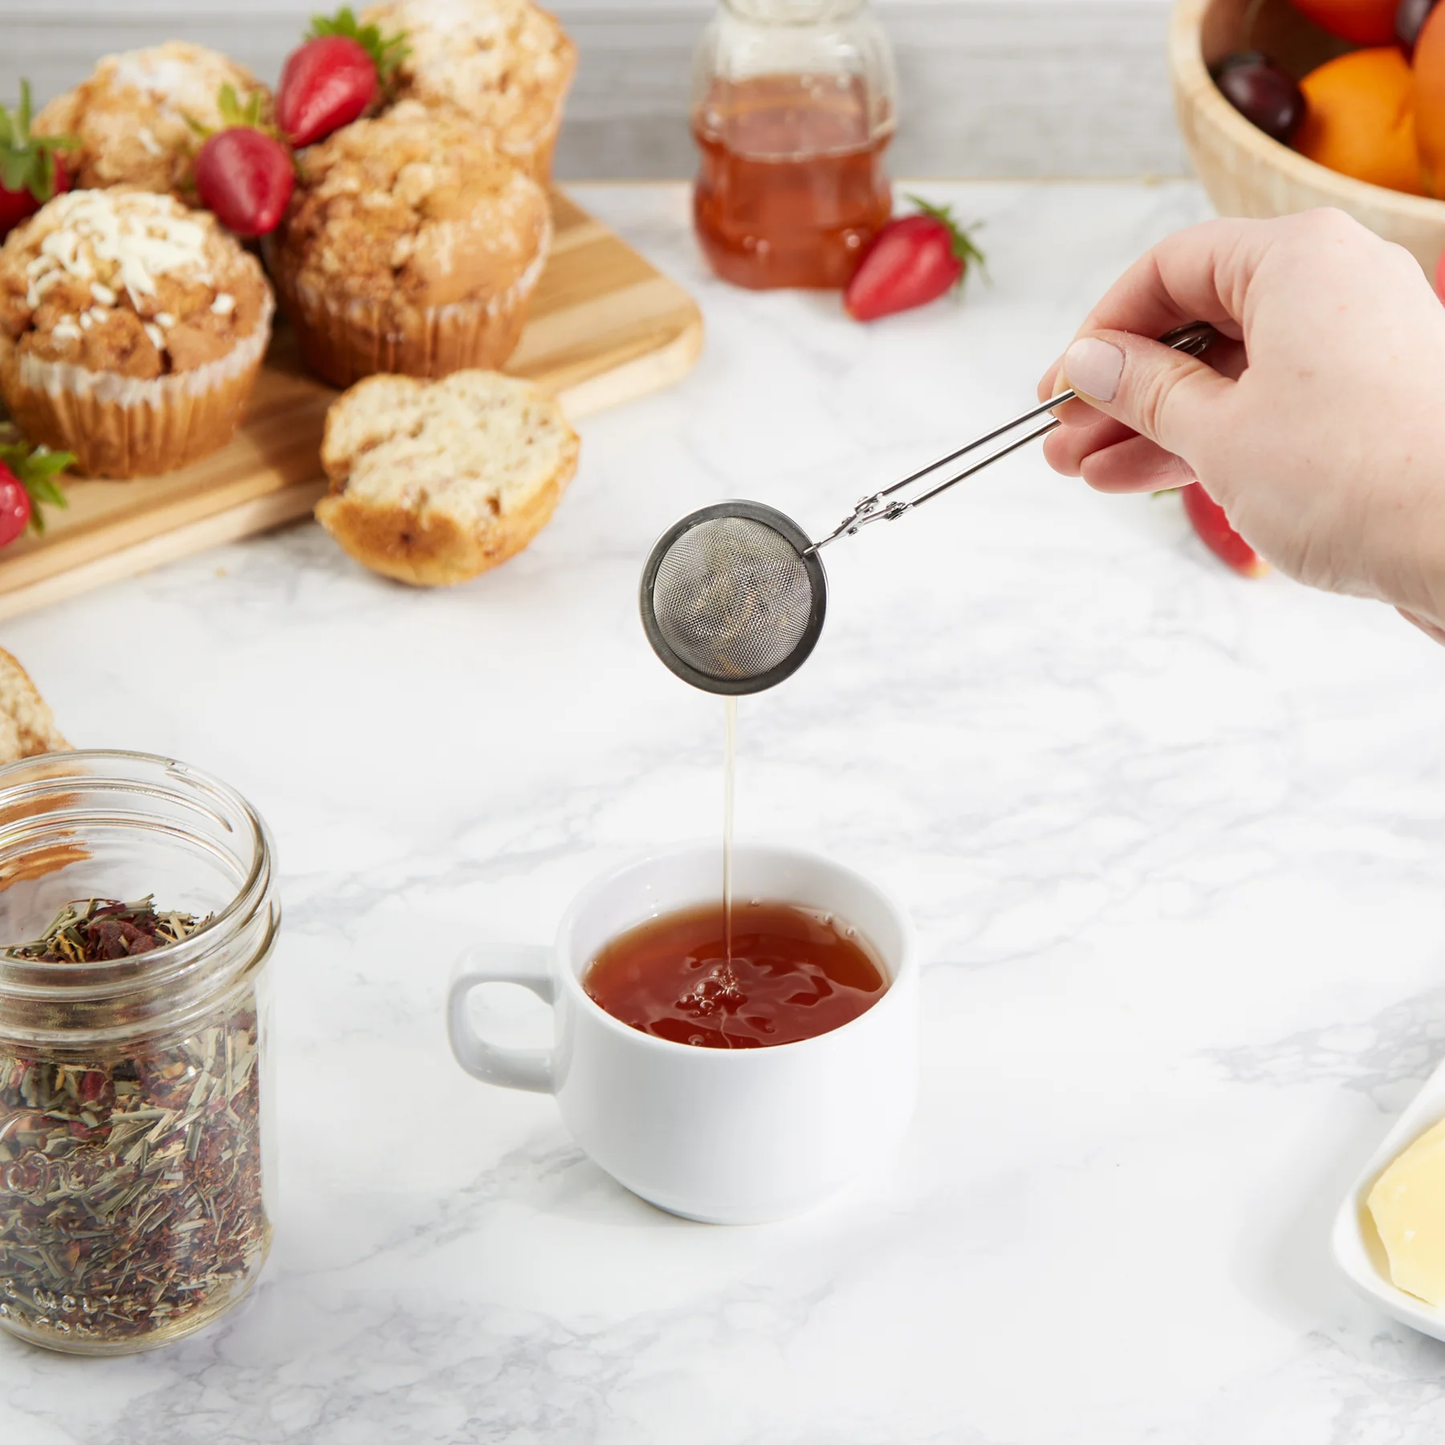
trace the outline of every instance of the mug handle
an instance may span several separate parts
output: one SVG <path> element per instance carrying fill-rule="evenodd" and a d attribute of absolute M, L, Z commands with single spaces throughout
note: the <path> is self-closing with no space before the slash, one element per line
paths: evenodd
<path fill-rule="evenodd" d="M 448 1031 L 454 1057 L 467 1072 L 484 1081 L 499 1086 L 541 1093 L 554 1093 L 552 1050 L 546 1049 L 517 1049 L 490 1044 L 472 1026 L 467 1007 L 471 991 L 484 983 L 511 983 L 527 988 L 550 1006 L 555 1002 L 555 988 L 549 947 L 520 944 L 475 945 L 462 953 L 453 970 L 448 989 Z"/>

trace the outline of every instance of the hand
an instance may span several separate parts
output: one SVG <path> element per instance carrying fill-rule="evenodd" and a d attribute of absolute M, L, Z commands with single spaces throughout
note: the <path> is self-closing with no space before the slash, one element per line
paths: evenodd
<path fill-rule="evenodd" d="M 1075 341 L 1040 383 L 1040 400 L 1071 386 L 1085 398 L 1059 409 L 1063 425 L 1044 445 L 1053 468 L 1107 492 L 1157 490 L 1199 481 L 1250 544 L 1281 571 L 1312 586 L 1385 600 L 1445 641 L 1445 312 L 1413 258 L 1337 211 L 1320 210 L 1275 220 L 1220 220 L 1189 228 L 1165 240 L 1132 265 L 1092 311 Z M 1151 339 L 1190 320 L 1211 321 L 1227 339 L 1196 360 Z"/>

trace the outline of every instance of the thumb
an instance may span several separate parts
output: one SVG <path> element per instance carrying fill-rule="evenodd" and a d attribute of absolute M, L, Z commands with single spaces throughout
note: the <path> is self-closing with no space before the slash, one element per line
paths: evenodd
<path fill-rule="evenodd" d="M 1119 331 L 1101 331 L 1076 339 L 1063 355 L 1061 378 L 1089 404 L 1172 453 L 1189 460 L 1197 442 L 1219 426 L 1216 410 L 1235 384 L 1202 361 L 1146 337 Z"/>

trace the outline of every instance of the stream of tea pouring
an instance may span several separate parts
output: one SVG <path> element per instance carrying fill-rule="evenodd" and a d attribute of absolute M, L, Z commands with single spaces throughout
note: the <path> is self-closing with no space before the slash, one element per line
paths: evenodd
<path fill-rule="evenodd" d="M 724 963 L 731 962 L 733 954 L 732 939 L 733 854 L 737 699 L 729 695 L 724 702 L 725 726 L 723 836 L 723 898 L 725 947 Z"/>
<path fill-rule="evenodd" d="M 819 551 L 877 521 L 892 521 L 1061 425 L 1050 413 L 1077 395 L 1070 389 L 1039 404 L 888 487 L 862 499 L 833 531 L 815 543 L 795 521 L 769 506 L 753 501 L 729 501 L 692 512 L 670 527 L 654 546 L 643 569 L 640 596 L 641 617 L 651 647 L 670 670 L 697 688 L 730 697 L 767 690 L 798 670 L 818 641 L 826 609 L 827 585 Z M 1162 343 L 1199 357 L 1220 335 L 1211 325 L 1197 321 L 1165 334 Z M 942 481 L 927 481 L 939 468 L 1006 436 L 1001 445 Z M 913 495 L 899 495 L 919 482 L 925 485 Z M 1008 435 L 1035 421 L 1021 436 Z"/>

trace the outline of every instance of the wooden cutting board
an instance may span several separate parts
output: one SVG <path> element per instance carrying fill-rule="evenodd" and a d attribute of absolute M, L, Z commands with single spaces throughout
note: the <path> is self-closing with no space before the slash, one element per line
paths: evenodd
<path fill-rule="evenodd" d="M 189 467 L 152 479 L 121 481 L 67 480 L 68 509 L 47 509 L 45 535 L 29 534 L 0 553 L 0 620 L 176 559 L 308 515 L 325 488 L 318 461 L 325 411 L 338 393 L 302 372 L 293 337 L 282 323 L 278 329 L 241 429 L 228 447 Z M 552 193 L 555 233 L 552 252 L 532 300 L 529 322 L 506 371 L 533 379 L 557 396 L 573 419 L 661 388 L 684 376 L 701 352 L 702 317 L 688 294 L 559 192 Z"/>

